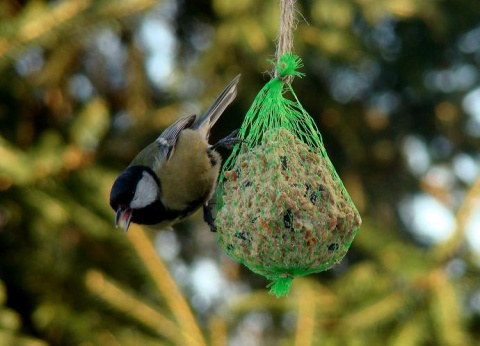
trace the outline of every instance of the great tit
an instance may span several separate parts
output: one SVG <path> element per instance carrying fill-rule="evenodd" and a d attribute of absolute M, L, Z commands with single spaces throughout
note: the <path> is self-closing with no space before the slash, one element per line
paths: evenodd
<path fill-rule="evenodd" d="M 216 231 L 209 202 L 215 190 L 221 164 L 221 157 L 214 149 L 219 146 L 230 148 L 237 142 L 236 131 L 213 145 L 208 144 L 210 130 L 230 103 L 235 99 L 237 92 L 237 84 L 241 75 L 237 75 L 222 92 L 204 114 L 195 123 L 196 115 L 187 116 L 178 120 L 170 126 L 152 143 L 140 152 L 120 175 L 113 184 L 110 195 L 110 205 L 116 212 L 115 224 L 127 232 L 131 222 L 149 226 L 158 230 L 169 227 L 187 217 L 203 206 L 204 218 L 211 230 Z"/>

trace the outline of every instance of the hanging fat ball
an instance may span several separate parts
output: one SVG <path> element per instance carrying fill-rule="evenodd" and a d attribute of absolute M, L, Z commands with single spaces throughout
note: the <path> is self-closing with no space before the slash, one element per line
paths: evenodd
<path fill-rule="evenodd" d="M 300 58 L 288 53 L 281 58 L 278 66 L 279 78 L 274 78 L 259 92 L 240 129 L 239 136 L 243 141 L 234 150 L 224 166 L 217 191 L 217 210 L 216 221 L 218 243 L 227 254 L 252 270 L 272 280 L 271 293 L 280 296 L 288 295 L 292 278 L 326 270 L 340 262 L 347 252 L 361 224 L 361 218 L 348 193 L 328 157 L 314 122 L 301 105 L 287 80 L 291 76 L 302 76 L 296 69 L 301 66 Z M 284 98 L 284 91 L 290 91 L 294 101 Z"/>

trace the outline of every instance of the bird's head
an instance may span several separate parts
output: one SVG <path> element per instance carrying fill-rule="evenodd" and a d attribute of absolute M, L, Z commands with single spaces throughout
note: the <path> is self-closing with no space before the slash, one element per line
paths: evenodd
<path fill-rule="evenodd" d="M 160 187 L 158 179 L 153 171 L 148 167 L 140 165 L 134 165 L 128 167 L 116 180 L 113 185 L 110 194 L 110 205 L 116 212 L 116 217 L 115 221 L 117 227 L 122 227 L 125 233 L 127 232 L 131 221 L 135 222 L 135 210 L 145 208 L 154 203 L 158 199 Z"/>

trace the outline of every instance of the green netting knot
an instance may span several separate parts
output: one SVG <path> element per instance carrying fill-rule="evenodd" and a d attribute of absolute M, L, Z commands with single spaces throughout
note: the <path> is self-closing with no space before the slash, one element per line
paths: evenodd
<path fill-rule="evenodd" d="M 296 71 L 304 66 L 300 58 L 291 52 L 287 52 L 280 57 L 278 64 L 270 60 L 275 66 L 276 71 L 281 79 L 283 79 L 289 76 L 296 76 L 301 77 L 305 75 L 303 72 Z"/>
<path fill-rule="evenodd" d="M 291 285 L 294 277 L 290 275 L 286 274 L 285 276 L 274 279 L 271 283 L 267 285 L 267 288 L 270 288 L 269 293 L 269 294 L 274 295 L 278 298 L 279 297 L 284 297 L 288 295 L 290 290 Z"/>

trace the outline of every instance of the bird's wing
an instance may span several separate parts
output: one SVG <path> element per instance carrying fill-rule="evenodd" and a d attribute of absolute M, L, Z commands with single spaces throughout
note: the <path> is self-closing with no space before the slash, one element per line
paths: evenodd
<path fill-rule="evenodd" d="M 207 110 L 200 118 L 191 128 L 198 131 L 202 136 L 204 138 L 208 140 L 210 130 L 222 114 L 226 108 L 235 98 L 237 94 L 237 85 L 241 76 L 242 75 L 237 75 L 227 86 Z"/>
<path fill-rule="evenodd" d="M 159 136 L 155 142 L 159 148 L 159 155 L 161 159 L 168 160 L 174 152 L 175 148 L 180 132 L 186 128 L 190 128 L 195 121 L 197 115 L 192 115 L 180 119 L 175 122 L 171 125 Z"/>
<path fill-rule="evenodd" d="M 168 160 L 170 158 L 174 151 L 180 132 L 186 128 L 190 128 L 196 119 L 196 115 L 190 115 L 192 116 L 185 117 L 178 120 L 167 128 L 155 141 L 143 149 L 133 160 L 130 165 L 144 165 L 154 169 L 163 162 Z"/>

